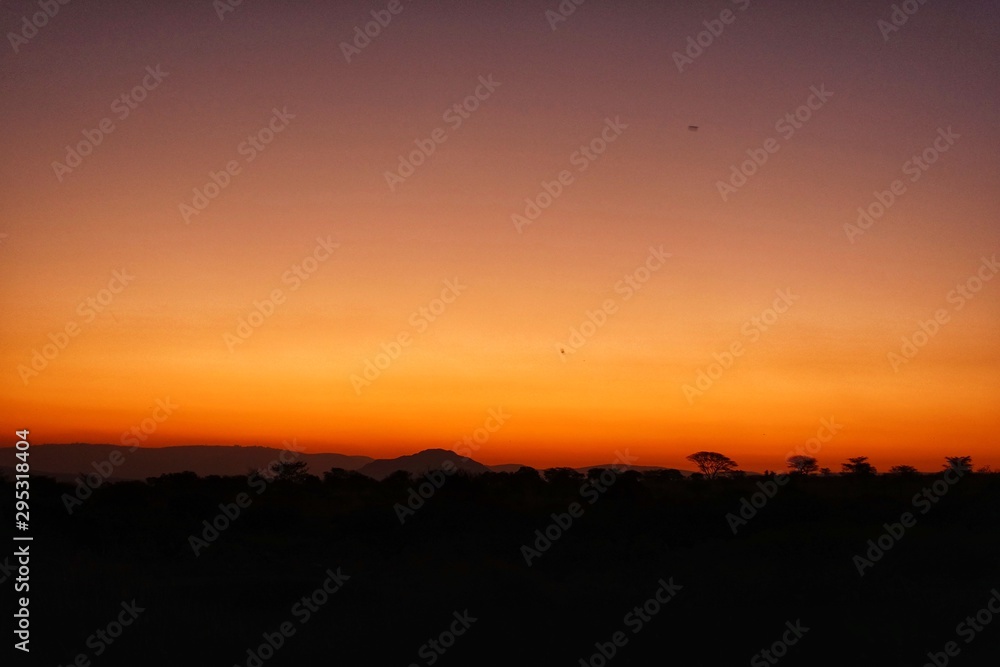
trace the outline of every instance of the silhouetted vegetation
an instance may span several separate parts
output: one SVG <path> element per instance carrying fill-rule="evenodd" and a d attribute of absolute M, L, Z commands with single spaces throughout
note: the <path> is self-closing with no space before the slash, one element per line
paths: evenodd
<path fill-rule="evenodd" d="M 945 460 L 944 468 L 953 468 L 961 470 L 965 472 L 971 471 L 973 467 L 971 456 L 947 456 Z"/>
<path fill-rule="evenodd" d="M 870 476 L 877 473 L 876 467 L 869 463 L 867 455 L 858 457 L 849 458 L 847 462 L 842 464 L 842 470 L 844 473 L 860 477 Z"/>
<path fill-rule="evenodd" d="M 618 472 L 608 468 L 581 473 L 561 468 L 465 476 L 391 474 L 381 481 L 335 467 L 318 477 L 292 465 L 267 480 L 259 475 L 203 478 L 184 473 L 103 485 L 69 516 L 61 500 L 74 486 L 35 478 L 32 490 L 37 569 L 32 584 L 33 623 L 45 637 L 33 658 L 68 665 L 100 621 L 111 619 L 119 602 L 135 598 L 147 611 L 100 659 L 100 664 L 246 664 L 246 650 L 288 617 L 289 606 L 320 583 L 327 568 L 341 567 L 351 580 L 266 665 L 425 665 L 417 649 L 447 626 L 452 613 L 467 609 L 479 620 L 441 661 L 441 665 L 574 665 L 621 626 L 622 615 L 651 596 L 660 578 L 672 578 L 684 588 L 614 660 L 613 665 L 666 664 L 684 646 L 699 646 L 711 664 L 744 664 L 789 622 L 800 618 L 812 630 L 782 664 L 921 665 L 926 653 L 953 639 L 955 624 L 989 597 L 1000 558 L 1000 475 L 966 474 L 861 578 L 851 560 L 904 511 L 914 512 L 913 497 L 945 474 L 875 475 L 859 456 L 845 476 L 790 475 L 734 536 L 725 518 L 776 476 L 729 479 L 718 468 L 685 479 L 678 471 Z M 574 502 L 584 510 L 528 567 L 520 550 Z M 189 540 L 243 492 L 253 501 L 195 556 Z M 996 650 L 1000 632 L 992 628 L 963 650 L 963 665 Z M 11 480 L 0 489 L 4 504 L 13 497 Z M 396 507 L 418 507 L 401 523 Z M 853 484 L 856 475 L 867 475 L 871 483 Z M 718 642 L 718 627 L 726 627 L 726 642 Z"/>
<path fill-rule="evenodd" d="M 796 455 L 788 458 L 786 463 L 792 472 L 798 474 L 812 474 L 819 470 L 817 458 L 804 455 Z"/>
<path fill-rule="evenodd" d="M 696 464 L 700 473 L 708 479 L 713 479 L 721 475 L 734 472 L 738 467 L 738 464 L 727 456 L 716 452 L 701 451 L 685 457 L 690 461 Z"/>

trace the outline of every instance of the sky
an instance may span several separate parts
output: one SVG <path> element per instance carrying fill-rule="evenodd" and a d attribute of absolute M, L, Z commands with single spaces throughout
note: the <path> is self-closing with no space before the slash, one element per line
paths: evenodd
<path fill-rule="evenodd" d="M 71 3 L 44 17 L 35 3 L 18 0 L 3 7 L 0 239 L 0 396 L 4 431 L 30 428 L 33 443 L 116 442 L 137 427 L 145 445 L 255 444 L 388 457 L 470 440 L 477 461 L 545 466 L 606 464 L 627 448 L 635 464 L 692 467 L 683 457 L 698 450 L 723 451 L 747 470 L 782 469 L 786 455 L 804 447 L 834 471 L 849 456 L 867 455 L 881 470 L 900 463 L 938 470 L 945 455 L 972 455 L 976 464 L 1000 468 L 998 218 L 1000 9 L 989 0 L 927 4 L 851 2 L 562 3 L 551 1 L 332 3 L 281 2 Z"/>

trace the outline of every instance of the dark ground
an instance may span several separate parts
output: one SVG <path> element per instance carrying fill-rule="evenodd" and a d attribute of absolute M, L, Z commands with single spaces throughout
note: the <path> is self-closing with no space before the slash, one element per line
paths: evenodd
<path fill-rule="evenodd" d="M 555 665 L 606 664 L 591 655 L 618 630 L 628 639 L 607 665 L 771 665 L 756 653 L 780 640 L 788 622 L 809 628 L 778 665 L 921 666 L 953 640 L 960 652 L 948 662 L 961 667 L 996 665 L 1000 652 L 1000 613 L 968 642 L 955 628 L 984 607 L 1000 584 L 1000 475 L 967 474 L 923 514 L 912 498 L 942 476 L 792 478 L 734 535 L 725 517 L 759 489 L 760 478 L 715 481 L 667 479 L 628 473 L 616 477 L 605 493 L 579 493 L 585 478 L 546 482 L 531 472 L 465 477 L 454 475 L 401 525 L 394 509 L 419 482 L 398 476 L 379 482 L 351 474 L 249 485 L 247 478 L 172 475 L 144 482 L 105 483 L 69 515 L 61 497 L 75 487 L 40 478 L 31 480 L 31 661 L 15 650 L 15 664 L 68 665 L 81 653 L 95 665 L 248 665 L 247 651 L 288 621 L 296 631 L 264 665 Z M 529 568 L 520 550 L 575 501 L 583 514 Z M 908 510 L 917 521 L 862 578 L 853 560 Z M 251 504 L 196 557 L 188 540 L 243 491 Z M 350 579 L 304 622 L 292 607 L 338 569 Z M 661 578 L 683 588 L 636 632 L 624 616 L 656 594 Z M 113 620 L 133 598 L 144 611 L 97 657 L 101 644 L 87 638 Z M 439 657 L 426 645 L 466 610 L 476 621 Z M 13 482 L 0 484 L 2 516 L 13 517 Z M 7 601 L 15 574 L 4 574 Z"/>

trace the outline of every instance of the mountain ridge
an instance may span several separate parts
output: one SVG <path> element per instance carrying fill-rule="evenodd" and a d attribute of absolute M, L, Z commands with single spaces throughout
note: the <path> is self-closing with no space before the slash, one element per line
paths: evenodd
<path fill-rule="evenodd" d="M 81 474 L 97 473 L 110 481 L 141 480 L 166 474 L 191 471 L 202 477 L 213 475 L 226 476 L 247 474 L 250 470 L 263 468 L 274 462 L 299 460 L 307 463 L 309 474 L 319 477 L 333 468 L 355 471 L 375 479 L 383 479 L 399 469 L 415 475 L 442 468 L 445 461 L 451 461 L 456 469 L 471 475 L 489 472 L 516 472 L 523 464 L 502 464 L 491 466 L 443 448 L 429 448 L 410 454 L 392 458 L 376 459 L 368 456 L 333 453 L 303 453 L 288 449 L 259 446 L 221 445 L 187 445 L 167 447 L 132 447 L 120 445 L 79 443 L 54 443 L 32 446 L 30 463 L 33 475 L 51 476 L 61 481 L 71 481 Z M 16 461 L 14 447 L 2 447 L 0 451 L 0 461 Z M 585 475 L 590 469 L 609 468 L 614 464 L 605 464 L 572 468 Z M 625 466 L 641 472 L 668 468 L 653 466 Z M 13 464 L 0 466 L 0 470 L 10 474 L 14 472 Z M 681 471 L 686 477 L 691 471 Z"/>

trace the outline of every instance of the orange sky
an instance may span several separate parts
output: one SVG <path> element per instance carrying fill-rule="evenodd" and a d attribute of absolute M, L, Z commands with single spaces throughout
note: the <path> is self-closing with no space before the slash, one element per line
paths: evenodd
<path fill-rule="evenodd" d="M 503 9 L 410 4 L 348 63 L 338 45 L 371 18 L 366 8 L 309 9 L 246 3 L 220 20 L 206 1 L 140 11 L 132 5 L 67 6 L 26 44 L 4 53 L 0 105 L 5 120 L 2 177 L 0 385 L 4 429 L 30 428 L 33 442 L 116 442 L 167 397 L 180 406 L 149 435 L 147 444 L 278 444 L 293 437 L 311 450 L 393 456 L 470 437 L 498 407 L 511 416 L 474 454 L 485 463 L 585 465 L 611 461 L 626 446 L 642 465 L 690 466 L 683 457 L 702 448 L 723 451 L 749 470 L 780 469 L 788 451 L 816 436 L 823 418 L 843 425 L 816 456 L 835 471 L 848 456 L 869 455 L 880 469 L 902 462 L 936 470 L 945 455 L 973 455 L 976 464 L 999 466 L 1000 282 L 987 262 L 998 250 L 997 20 L 985 2 L 925 7 L 886 42 L 875 24 L 889 10 L 864 3 L 831 6 L 695 3 L 671 8 L 585 3 L 553 32 L 543 15 L 555 2 L 520 2 Z M 672 57 L 728 5 L 737 19 L 681 72 Z M 115 127 L 60 181 L 52 165 L 106 117 Z M 770 138 L 778 148 L 737 191 L 720 196 L 719 182 Z M 850 239 L 844 227 L 898 179 L 905 190 L 863 234 Z M 911 360 L 894 369 L 888 357 L 941 309 L 946 320 Z M 437 131 L 444 139 L 414 172 L 391 190 L 384 175 Z M 229 183 L 188 224 L 180 207 L 232 161 Z M 536 219 L 519 229 L 511 219 L 565 170 L 562 191 Z M 402 334 L 408 345 L 368 385 L 351 380 Z M 700 396 L 684 391 L 735 343 L 742 352 Z M 822 87 L 832 94 L 792 133 L 778 122 Z M 166 74 L 124 118 L 117 98 L 142 82 L 158 64 Z M 237 324 L 278 289 L 282 302 L 239 344 Z M 68 324 L 75 333 L 36 376 L 23 370 Z M 906 165 L 951 128 L 926 172 Z M 242 143 L 268 125 L 281 128 L 261 151 Z M 783 289 L 797 297 L 775 320 L 766 312 Z M 478 90 L 482 98 L 465 118 L 446 111 Z M 135 277 L 117 293 L 101 292 L 120 270 Z M 608 142 L 593 160 L 578 151 L 603 133 Z M 570 334 L 583 326 L 592 335 L 575 351 Z M 4 26 L 19 26 L 21 10 L 7 9 Z M 583 325 L 608 303 L 602 327 Z M 951 292 L 969 281 L 971 299 Z"/>

